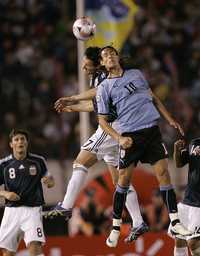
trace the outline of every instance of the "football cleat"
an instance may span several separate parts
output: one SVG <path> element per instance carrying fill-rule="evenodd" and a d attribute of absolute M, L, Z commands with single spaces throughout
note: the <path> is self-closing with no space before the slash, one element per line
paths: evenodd
<path fill-rule="evenodd" d="M 177 236 L 175 235 L 188 236 L 192 235 L 192 232 L 188 230 L 179 222 L 177 223 L 173 226 L 171 226 L 170 233 L 171 231 L 172 235 Z"/>
<path fill-rule="evenodd" d="M 53 209 L 44 214 L 45 219 L 46 218 L 50 218 L 51 219 L 57 217 L 59 217 L 60 216 L 65 218 L 65 220 L 69 220 L 72 216 L 72 209 L 66 209 L 62 207 L 62 203 L 60 201 Z"/>
<path fill-rule="evenodd" d="M 149 227 L 148 226 L 144 221 L 141 225 L 135 228 L 131 228 L 131 230 L 128 236 L 129 237 L 126 237 L 124 241 L 127 243 L 129 243 L 135 240 L 137 240 L 138 237 L 145 233 L 149 231 Z"/>
<path fill-rule="evenodd" d="M 120 235 L 120 231 L 116 230 L 113 229 L 110 234 L 106 241 L 107 246 L 110 247 L 115 247 L 117 246 Z"/>

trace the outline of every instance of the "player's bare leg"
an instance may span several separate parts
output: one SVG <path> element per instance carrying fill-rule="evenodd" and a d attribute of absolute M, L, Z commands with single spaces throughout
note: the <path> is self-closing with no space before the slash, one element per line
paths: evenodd
<path fill-rule="evenodd" d="M 176 196 L 171 181 L 168 169 L 168 163 L 167 159 L 162 159 L 158 161 L 153 165 L 152 166 L 155 172 L 158 182 L 159 182 L 161 194 L 164 202 L 167 207 L 169 213 L 169 217 L 171 221 L 172 227 L 172 231 L 174 235 L 179 234 L 185 236 L 192 234 L 191 233 L 191 232 L 186 229 L 180 222 L 179 220 L 177 207 Z"/>
<path fill-rule="evenodd" d="M 194 238 L 188 241 L 188 245 L 190 249 L 192 256 L 200 256 L 200 238 L 198 237 L 196 238 Z"/>
<path fill-rule="evenodd" d="M 41 242 L 35 241 L 33 241 L 29 243 L 27 247 L 28 251 L 29 251 L 29 255 L 32 256 L 44 256 L 43 252 L 42 251 L 42 246 Z"/>
<path fill-rule="evenodd" d="M 176 239 L 175 242 L 174 252 L 174 256 L 188 256 L 188 249 L 186 240 L 180 239 Z"/>
<path fill-rule="evenodd" d="M 11 252 L 5 249 L 1 249 L 2 251 L 2 255 L 5 256 L 14 256 L 17 255 L 13 252 Z"/>

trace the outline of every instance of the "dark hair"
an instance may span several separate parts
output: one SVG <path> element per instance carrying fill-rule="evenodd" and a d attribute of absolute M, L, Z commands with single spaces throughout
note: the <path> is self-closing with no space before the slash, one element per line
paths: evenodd
<path fill-rule="evenodd" d="M 101 48 L 97 47 L 89 47 L 87 48 L 86 49 L 84 55 L 89 59 L 92 61 L 93 61 L 94 65 L 96 66 L 100 65 L 99 55 L 101 50 Z"/>
<path fill-rule="evenodd" d="M 110 45 L 106 45 L 108 46 L 105 46 L 100 49 L 99 56 L 101 59 L 101 54 L 103 50 L 108 49 L 112 50 L 117 54 L 115 55 L 119 55 L 119 52 L 116 50 L 118 49 L 116 49 L 112 46 Z"/>
<path fill-rule="evenodd" d="M 115 48 L 111 45 L 106 45 L 108 46 L 104 46 L 103 49 L 102 47 L 99 53 L 99 59 L 101 60 L 102 59 L 101 54 L 103 50 L 108 49 L 113 50 L 116 54 L 116 56 L 117 54 L 120 58 L 119 59 L 120 66 L 124 69 L 126 68 L 125 62 L 125 58 L 120 56 L 119 55 L 119 53 L 116 48 Z"/>
<path fill-rule="evenodd" d="M 10 141 L 12 141 L 13 137 L 15 137 L 17 135 L 21 134 L 25 136 L 28 142 L 29 138 L 29 134 L 26 130 L 20 129 L 14 129 L 10 132 L 9 137 Z"/>

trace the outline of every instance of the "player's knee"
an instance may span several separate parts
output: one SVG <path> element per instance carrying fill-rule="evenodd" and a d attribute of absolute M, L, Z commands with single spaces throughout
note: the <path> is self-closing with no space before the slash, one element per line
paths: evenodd
<path fill-rule="evenodd" d="M 170 179 L 169 172 L 167 167 L 159 166 L 160 167 L 156 168 L 156 175 L 157 177 L 159 182 L 164 184 L 168 184 L 170 183 Z"/>
<path fill-rule="evenodd" d="M 88 167 L 80 163 L 76 162 L 74 162 L 73 165 L 73 171 L 80 170 L 81 170 L 87 173 L 88 171 Z"/>
<path fill-rule="evenodd" d="M 37 241 L 33 241 L 29 243 L 27 247 L 31 256 L 36 256 L 43 255 L 42 250 L 42 246 L 41 242 Z"/>
<path fill-rule="evenodd" d="M 11 252 L 6 249 L 2 249 L 2 255 L 5 256 L 13 256 L 16 254 L 13 252 Z"/>
<path fill-rule="evenodd" d="M 119 176 L 114 174 L 115 173 L 111 173 L 113 185 L 116 186 L 118 182 Z"/>
<path fill-rule="evenodd" d="M 175 244 L 177 248 L 187 247 L 187 243 L 186 240 L 176 238 L 178 239 L 175 240 Z"/>
<path fill-rule="evenodd" d="M 129 186 L 130 182 L 130 177 L 127 173 L 123 172 L 124 173 L 120 173 L 118 180 L 118 184 L 122 186 Z"/>
<path fill-rule="evenodd" d="M 200 240 L 192 239 L 189 241 L 188 240 L 188 244 L 191 251 L 192 256 L 200 256 Z"/>
<path fill-rule="evenodd" d="M 114 186 L 116 187 L 118 182 L 118 178 L 112 177 L 112 181 Z"/>
<path fill-rule="evenodd" d="M 191 250 L 191 252 L 192 256 L 200 256 L 200 247 L 197 248 L 193 250 Z"/>

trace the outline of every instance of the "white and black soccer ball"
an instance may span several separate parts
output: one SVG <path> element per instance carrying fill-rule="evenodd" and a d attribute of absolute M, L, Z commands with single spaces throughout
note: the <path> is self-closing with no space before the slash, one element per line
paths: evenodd
<path fill-rule="evenodd" d="M 94 22 L 93 22 L 91 18 L 87 17 L 83 17 L 76 20 L 73 25 L 73 33 L 75 37 L 79 40 L 85 41 L 93 37 L 96 32 L 96 26 Z"/>

